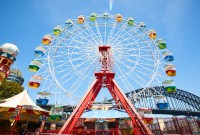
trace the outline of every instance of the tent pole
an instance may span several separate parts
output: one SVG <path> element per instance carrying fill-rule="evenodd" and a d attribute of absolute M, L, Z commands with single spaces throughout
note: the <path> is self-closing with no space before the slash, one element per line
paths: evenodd
<path fill-rule="evenodd" d="M 23 132 L 24 135 L 25 133 L 27 128 L 29 123 L 29 122 L 28 120 L 25 128 Z"/>

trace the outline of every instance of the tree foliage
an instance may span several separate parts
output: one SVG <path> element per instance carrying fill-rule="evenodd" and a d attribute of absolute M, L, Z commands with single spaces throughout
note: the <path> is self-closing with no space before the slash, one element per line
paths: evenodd
<path fill-rule="evenodd" d="M 4 79 L 1 84 L 0 87 L 0 100 L 6 99 L 15 95 L 23 91 L 24 90 L 24 86 L 23 88 L 20 83 L 7 81 L 8 80 Z"/>

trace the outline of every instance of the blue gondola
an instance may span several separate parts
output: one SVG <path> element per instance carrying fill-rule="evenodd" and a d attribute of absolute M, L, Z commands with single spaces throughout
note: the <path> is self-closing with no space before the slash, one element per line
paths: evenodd
<path fill-rule="evenodd" d="M 110 14 L 106 12 L 103 13 L 103 18 L 104 20 L 108 20 L 110 18 Z"/>
<path fill-rule="evenodd" d="M 138 25 L 140 30 L 145 30 L 146 26 L 144 22 L 140 22 Z"/>
<path fill-rule="evenodd" d="M 70 19 L 66 21 L 65 24 L 66 27 L 71 28 L 73 25 L 72 19 L 71 21 Z"/>
<path fill-rule="evenodd" d="M 164 59 L 168 62 L 170 62 L 174 60 L 174 56 L 173 56 L 172 52 L 168 51 L 164 51 L 166 52 L 163 52 Z"/>
<path fill-rule="evenodd" d="M 49 100 L 50 99 L 36 99 L 36 104 L 39 105 L 47 105 L 47 104 Z"/>
<path fill-rule="evenodd" d="M 36 48 L 34 52 L 34 55 L 37 56 L 43 56 L 46 51 L 46 49 L 42 48 L 44 47 L 39 46 L 37 47 Z"/>
<path fill-rule="evenodd" d="M 169 105 L 169 104 L 166 99 L 167 98 L 162 95 L 159 95 L 155 97 L 156 101 L 156 105 L 158 109 L 168 109 Z"/>
<path fill-rule="evenodd" d="M 168 109 L 169 105 L 169 103 L 158 103 L 156 104 L 159 109 Z"/>
<path fill-rule="evenodd" d="M 47 92 L 43 91 L 45 92 L 38 92 L 38 95 L 36 100 L 36 104 L 39 105 L 47 105 L 49 101 L 49 98 L 50 94 L 51 93 Z"/>

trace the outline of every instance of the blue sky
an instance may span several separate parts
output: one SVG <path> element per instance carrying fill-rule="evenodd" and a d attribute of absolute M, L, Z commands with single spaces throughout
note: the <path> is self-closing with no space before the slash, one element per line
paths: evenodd
<path fill-rule="evenodd" d="M 24 87 L 26 88 L 31 75 L 27 69 L 30 62 L 34 57 L 33 54 L 35 48 L 41 44 L 41 40 L 44 34 L 51 33 L 54 26 L 64 23 L 67 19 L 74 18 L 82 14 L 85 15 L 89 15 L 93 12 L 100 14 L 104 12 L 108 12 L 111 14 L 119 13 L 127 17 L 132 16 L 138 21 L 142 21 L 146 23 L 148 27 L 156 29 L 158 34 L 166 40 L 168 45 L 168 49 L 174 53 L 175 57 L 174 63 L 177 70 L 177 75 L 174 79 L 178 89 L 179 88 L 200 96 L 200 90 L 199 86 L 200 82 L 200 52 L 199 54 L 200 47 L 199 43 L 200 35 L 200 15 L 199 17 L 200 9 L 200 1 L 196 0 L 123 0 L 113 0 L 113 7 L 111 12 L 109 9 L 109 0 L 89 0 L 85 1 L 81 0 L 0 0 L 0 7 L 0 46 L 7 42 L 12 43 L 16 43 L 20 51 L 15 64 L 22 72 L 25 80 Z M 36 95 L 36 90 L 28 90 L 34 100 Z"/>

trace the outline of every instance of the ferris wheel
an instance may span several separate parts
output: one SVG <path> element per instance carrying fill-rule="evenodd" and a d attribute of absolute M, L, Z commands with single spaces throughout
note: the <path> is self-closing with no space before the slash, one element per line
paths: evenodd
<path fill-rule="evenodd" d="M 171 77 L 176 76 L 176 71 L 175 66 L 170 62 L 174 60 L 173 53 L 166 49 L 166 43 L 164 39 L 158 37 L 156 31 L 148 28 L 144 22 L 137 22 L 131 17 L 124 17 L 120 14 L 112 15 L 108 13 L 99 14 L 93 13 L 88 16 L 81 15 L 76 19 L 68 19 L 65 24 L 54 27 L 53 32 L 45 35 L 42 39 L 42 44 L 37 47 L 34 52 L 35 57 L 29 66 L 29 70 L 34 73 L 29 82 L 29 87 L 39 89 L 38 93 L 37 102 L 41 104 L 46 104 L 48 103 L 62 105 L 76 105 L 84 94 L 87 89 L 95 78 L 94 72 L 101 70 L 101 62 L 99 51 L 99 46 L 109 46 L 111 56 L 109 68 L 113 72 L 115 72 L 115 79 L 121 88 L 125 93 L 141 88 L 144 89 L 138 93 L 132 93 L 132 99 L 138 99 L 141 95 L 160 96 L 160 93 L 155 90 L 153 93 L 147 90 L 156 86 L 165 86 L 166 92 L 171 93 L 176 91 L 176 87 Z M 103 95 L 107 96 L 106 93 Z"/>

